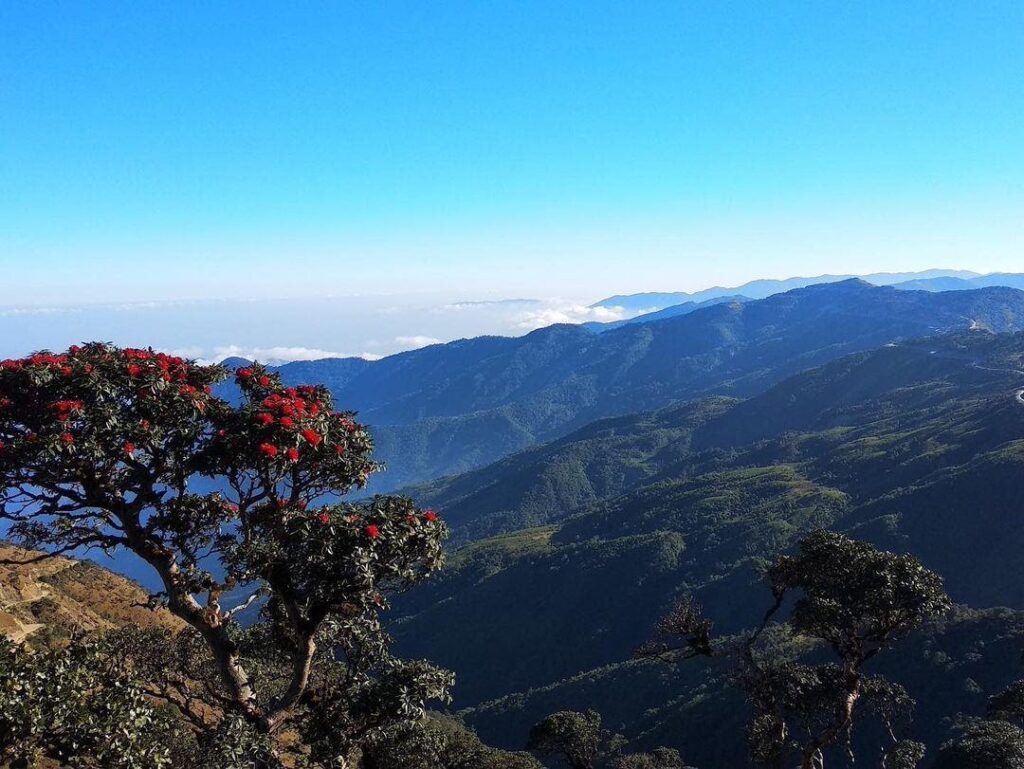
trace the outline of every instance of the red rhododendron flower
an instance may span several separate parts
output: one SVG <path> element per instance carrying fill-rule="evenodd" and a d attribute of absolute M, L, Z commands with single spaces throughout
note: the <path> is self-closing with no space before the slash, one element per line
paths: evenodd
<path fill-rule="evenodd" d="M 65 445 L 72 445 L 74 442 L 74 436 L 70 433 L 62 433 L 61 439 Z"/>
<path fill-rule="evenodd" d="M 330 516 L 326 513 L 320 513 L 317 517 L 321 524 L 328 524 L 330 521 Z"/>
<path fill-rule="evenodd" d="M 258 382 L 261 386 L 266 387 L 270 385 L 271 381 L 270 377 L 266 375 L 259 376 Z"/>
<path fill-rule="evenodd" d="M 267 443 L 262 443 L 258 446 L 258 450 L 264 455 L 271 458 L 275 457 L 278 453 L 277 447 L 271 444 Z"/>
<path fill-rule="evenodd" d="M 335 453 L 340 456 L 344 454 L 345 452 L 345 446 L 340 444 L 336 444 L 338 445 L 335 445 Z"/>
<path fill-rule="evenodd" d="M 365 529 L 365 534 L 371 539 L 376 539 L 379 535 L 380 532 L 379 527 L 373 524 L 369 524 Z"/>
<path fill-rule="evenodd" d="M 127 368 L 128 374 L 133 377 L 139 376 L 142 371 L 141 367 L 136 364 L 130 364 Z"/>
<path fill-rule="evenodd" d="M 312 429 L 306 429 L 302 431 L 303 438 L 309 443 L 314 446 L 319 445 L 324 438 Z"/>
<path fill-rule="evenodd" d="M 265 425 L 270 424 L 274 422 L 274 418 L 270 413 L 262 412 L 256 415 L 256 420 L 260 422 Z"/>
<path fill-rule="evenodd" d="M 299 458 L 299 451 L 296 447 L 291 447 L 287 449 L 286 454 L 288 459 L 293 462 L 297 461 Z"/>
<path fill-rule="evenodd" d="M 438 517 L 437 513 L 433 510 L 429 510 L 424 513 L 424 518 L 429 522 L 433 522 L 437 521 Z"/>
<path fill-rule="evenodd" d="M 244 381 L 250 379 L 253 375 L 253 371 L 249 368 L 241 368 L 237 370 L 236 375 L 237 379 Z"/>
<path fill-rule="evenodd" d="M 124 445 L 124 450 L 127 455 L 132 455 L 136 448 L 135 444 L 131 442 L 126 442 Z"/>
<path fill-rule="evenodd" d="M 279 420 L 282 427 L 290 429 L 294 427 L 294 422 L 289 416 L 284 416 Z"/>

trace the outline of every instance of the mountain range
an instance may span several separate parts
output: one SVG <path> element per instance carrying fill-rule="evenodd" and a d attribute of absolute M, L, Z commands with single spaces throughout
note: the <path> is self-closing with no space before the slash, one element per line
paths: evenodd
<path fill-rule="evenodd" d="M 910 338 L 974 326 L 998 332 L 1024 328 L 1024 291 L 1001 287 L 942 293 L 896 290 L 855 279 L 800 288 L 756 301 L 714 304 L 680 315 L 625 325 L 600 333 L 575 325 L 553 325 L 520 337 L 481 337 L 440 344 L 374 361 L 338 359 L 291 363 L 278 368 L 287 383 L 325 382 L 343 406 L 357 410 L 376 435 L 378 454 L 389 468 L 374 488 L 382 490 L 474 469 L 531 446 L 560 437 L 598 418 L 639 412 L 710 394 L 748 397 L 797 372 L 847 354 Z"/>
<path fill-rule="evenodd" d="M 1004 273 L 981 274 L 964 270 L 934 270 L 905 273 L 875 273 L 861 276 L 851 275 L 826 275 L 780 279 L 758 279 L 733 288 L 715 287 L 694 292 L 651 292 L 611 296 L 594 303 L 592 307 L 620 308 L 627 311 L 648 313 L 686 303 L 700 303 L 726 296 L 740 296 L 750 299 L 759 299 L 778 293 L 815 284 L 832 283 L 857 278 L 877 286 L 891 286 L 904 290 L 949 291 L 998 286 L 1024 288 L 1024 274 Z"/>
<path fill-rule="evenodd" d="M 622 323 L 550 326 L 520 337 L 480 337 L 431 346 L 373 361 L 351 358 L 290 363 L 277 368 L 287 384 L 327 383 L 341 408 L 358 409 L 389 469 L 370 491 L 398 489 L 441 513 L 452 531 L 449 565 L 432 582 L 394 598 L 391 628 L 399 655 L 432 660 L 457 672 L 454 708 L 489 744 L 522 750 L 532 724 L 555 710 L 596 708 L 634 750 L 676 746 L 694 766 L 718 769 L 749 766 L 741 735 L 747 713 L 724 665 L 714 660 L 669 665 L 632 659 L 664 611 L 683 593 L 693 594 L 725 638 L 754 626 L 772 599 L 762 580 L 763 568 L 815 527 L 827 527 L 893 551 L 913 553 L 941 576 L 958 609 L 904 641 L 876 668 L 911 691 L 921 704 L 914 734 L 934 752 L 959 714 L 981 715 L 988 696 L 1020 676 L 1024 626 L 1024 344 L 1024 291 L 1006 286 L 963 286 L 992 276 L 929 274 L 912 280 L 953 282 L 959 291 L 906 286 L 907 275 L 888 275 L 892 287 L 852 278 L 798 287 L 761 298 L 733 294 L 690 300 Z M 139 603 L 139 592 L 93 568 L 62 559 L 52 571 L 0 575 L 18 589 L 0 593 L 0 620 L 6 633 L 25 637 L 46 627 L 103 627 L 136 620 L 109 602 Z M 137 577 L 135 561 L 119 559 L 111 565 Z"/>

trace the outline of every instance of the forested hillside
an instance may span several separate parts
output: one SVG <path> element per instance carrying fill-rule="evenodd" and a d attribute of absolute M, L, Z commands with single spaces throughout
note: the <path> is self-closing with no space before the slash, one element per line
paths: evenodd
<path fill-rule="evenodd" d="M 652 732 L 651 743 L 678 744 L 719 718 L 720 698 L 730 696 L 703 681 L 703 668 L 681 671 L 690 692 L 653 722 L 648 703 L 672 697 L 623 697 L 622 692 L 677 685 L 667 670 L 627 661 L 676 594 L 692 591 L 722 632 L 736 632 L 756 621 L 769 596 L 759 583 L 760 567 L 815 526 L 836 528 L 889 549 L 912 552 L 944 577 L 953 600 L 971 606 L 1024 608 L 1024 536 L 1020 525 L 1024 499 L 1024 404 L 1018 398 L 1024 383 L 1024 335 L 995 335 L 979 331 L 903 343 L 847 357 L 788 379 L 749 400 L 710 399 L 633 417 L 604 420 L 548 445 L 526 451 L 482 470 L 417 488 L 412 492 L 446 512 L 460 541 L 479 540 L 459 551 L 437 583 L 407 596 L 399 606 L 406 618 L 395 628 L 402 649 L 450 664 L 459 673 L 458 702 L 466 706 L 505 696 L 499 703 L 477 707 L 470 716 L 486 737 L 514 745 L 556 699 L 576 707 L 606 705 L 628 734 Z M 986 619 L 965 619 L 951 628 L 977 646 L 1020 635 L 1020 617 L 1003 613 Z M 695 763 L 721 766 L 713 754 L 689 751 Z M 916 649 L 948 643 L 937 636 L 907 643 Z M 996 679 L 996 667 L 976 675 Z M 539 689 L 525 698 L 511 693 Z M 940 685 L 961 688 L 962 679 Z"/>

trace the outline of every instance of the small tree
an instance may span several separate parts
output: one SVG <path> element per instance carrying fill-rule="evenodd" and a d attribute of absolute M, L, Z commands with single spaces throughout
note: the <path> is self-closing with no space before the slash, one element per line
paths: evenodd
<path fill-rule="evenodd" d="M 531 750 L 546 755 L 561 755 L 571 769 L 593 769 L 600 752 L 601 744 L 605 738 L 605 734 L 601 727 L 601 717 L 596 711 L 589 710 L 583 713 L 572 711 L 560 711 L 546 717 L 531 728 L 527 747 Z"/>
<path fill-rule="evenodd" d="M 858 706 L 869 706 L 881 720 L 893 742 L 880 758 L 885 769 L 911 769 L 923 758 L 923 745 L 898 738 L 895 729 L 898 720 L 908 717 L 914 703 L 902 687 L 863 671 L 865 663 L 925 621 L 947 612 L 952 606 L 939 578 L 911 556 L 884 552 L 835 533 L 817 530 L 801 540 L 797 555 L 780 558 L 767 572 L 774 599 L 759 626 L 742 645 L 735 680 L 755 708 L 747 729 L 752 759 L 773 769 L 788 769 L 791 754 L 796 750 L 801 769 L 822 769 L 825 751 L 851 732 Z M 712 625 L 691 597 L 681 597 L 657 626 L 654 640 L 637 651 L 640 657 L 679 659 L 737 653 L 727 645 L 712 641 Z M 825 643 L 837 657 L 837 663 L 818 665 L 799 664 L 800 636 Z M 773 621 L 793 593 L 800 595 L 788 621 L 780 626 Z"/>
<path fill-rule="evenodd" d="M 880 677 L 865 675 L 864 665 L 891 644 L 925 622 L 952 609 L 939 576 L 926 569 L 915 557 L 885 552 L 838 534 L 818 529 L 800 542 L 797 555 L 780 558 L 767 572 L 775 600 L 760 627 L 745 646 L 746 670 L 741 678 L 757 713 L 749 732 L 755 755 L 764 763 L 781 768 L 790 743 L 796 741 L 801 769 L 817 769 L 824 765 L 824 752 L 852 729 L 858 704 L 863 700 L 873 704 L 892 733 L 892 720 L 912 707 L 912 700 L 897 686 Z M 837 657 L 837 664 L 811 667 L 758 656 L 755 642 L 793 592 L 800 594 L 787 625 L 798 635 L 824 641 Z M 797 722 L 802 727 L 797 735 L 790 722 Z M 906 750 L 900 760 L 906 763 L 910 752 Z"/>
<path fill-rule="evenodd" d="M 419 719 L 426 699 L 445 697 L 451 677 L 424 664 L 407 664 L 391 658 L 379 615 L 387 606 L 387 593 L 424 579 L 441 564 L 445 528 L 432 511 L 418 510 L 408 498 L 379 496 L 362 503 L 330 502 L 363 485 L 376 469 L 369 434 L 349 413 L 335 411 L 329 391 L 321 386 L 287 387 L 259 365 L 238 369 L 235 378 L 242 394 L 236 406 L 213 394 L 212 389 L 228 372 L 156 352 L 92 343 L 59 354 L 43 353 L 0 363 L 0 475 L 3 485 L 1 517 L 11 522 L 10 534 L 24 545 L 54 554 L 88 549 L 129 550 L 153 567 L 164 588 L 154 599 L 191 626 L 189 663 L 206 671 L 201 677 L 167 675 L 159 688 L 197 730 L 249 730 L 255 742 L 272 744 L 285 729 L 304 738 L 303 754 L 325 765 L 342 761 L 353 740 L 364 738 L 383 724 Z M 262 622 L 244 632 L 237 624 L 238 613 L 263 601 Z M 231 608 L 227 595 L 243 595 Z"/>
<path fill-rule="evenodd" d="M 926 753 L 925 744 L 911 740 L 899 740 L 892 748 L 883 755 L 881 769 L 915 769 L 923 759 Z"/>

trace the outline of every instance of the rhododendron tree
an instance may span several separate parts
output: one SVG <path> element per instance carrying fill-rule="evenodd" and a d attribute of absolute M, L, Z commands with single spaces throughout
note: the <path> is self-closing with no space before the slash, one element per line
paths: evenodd
<path fill-rule="evenodd" d="M 336 411 L 326 387 L 285 387 L 278 376 L 255 364 L 234 374 L 241 397 L 230 402 L 212 390 L 229 372 L 154 351 L 92 343 L 57 354 L 45 352 L 0 363 L 0 472 L 3 478 L 2 515 L 16 541 L 48 553 L 130 550 L 154 569 L 164 590 L 152 598 L 186 622 L 192 631 L 193 660 L 207 661 L 212 671 L 197 689 L 183 675 L 171 700 L 197 730 L 210 721 L 211 712 L 270 738 L 284 731 L 306 737 L 305 756 L 322 755 L 324 765 L 338 765 L 348 744 L 323 721 L 322 713 L 332 713 L 337 721 L 359 721 L 360 736 L 391 719 L 415 720 L 429 697 L 445 697 L 450 675 L 421 664 L 408 665 L 391 658 L 380 618 L 390 592 L 424 579 L 441 564 L 445 527 L 433 511 L 420 511 L 407 498 L 378 496 L 362 502 L 337 501 L 365 484 L 375 469 L 371 437 L 350 413 Z M 239 614 L 259 608 L 260 621 L 245 630 L 238 625 Z"/>

